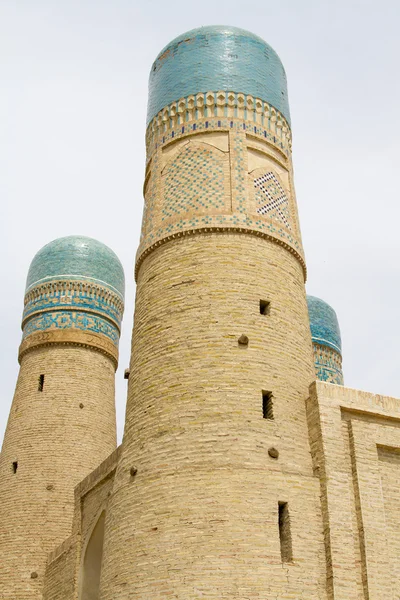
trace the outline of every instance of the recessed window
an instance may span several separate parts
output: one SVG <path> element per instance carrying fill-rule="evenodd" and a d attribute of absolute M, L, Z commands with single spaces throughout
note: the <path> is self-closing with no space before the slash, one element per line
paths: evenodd
<path fill-rule="evenodd" d="M 283 563 L 293 562 L 292 543 L 290 527 L 290 522 L 288 504 L 287 502 L 278 502 L 278 517 L 279 533 L 280 543 L 281 559 Z"/>
<path fill-rule="evenodd" d="M 263 390 L 262 393 L 262 402 L 263 418 L 265 419 L 272 420 L 274 419 L 273 408 L 273 397 L 272 392 Z"/>
<path fill-rule="evenodd" d="M 267 316 L 270 315 L 270 302 L 265 300 L 260 300 L 260 314 Z"/>
<path fill-rule="evenodd" d="M 18 462 L 16 461 L 15 460 L 12 464 L 12 469 L 14 474 L 16 474 L 18 467 Z"/>
<path fill-rule="evenodd" d="M 42 375 L 39 375 L 38 384 L 38 391 L 42 392 L 44 387 L 44 374 L 40 374 Z"/>

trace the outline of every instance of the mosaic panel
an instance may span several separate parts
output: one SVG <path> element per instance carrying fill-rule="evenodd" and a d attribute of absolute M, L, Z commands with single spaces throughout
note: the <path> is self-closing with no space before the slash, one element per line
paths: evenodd
<path fill-rule="evenodd" d="M 274 173 L 270 171 L 254 179 L 255 196 L 257 207 L 256 209 L 258 214 L 267 215 L 282 222 L 287 227 L 291 230 L 290 221 L 289 203 L 285 191 Z"/>
<path fill-rule="evenodd" d="M 247 204 L 246 175 L 246 170 L 247 148 L 246 141 L 242 133 L 233 136 L 233 148 L 231 152 L 231 161 L 233 185 L 232 193 L 233 201 L 233 212 L 245 213 Z"/>
<path fill-rule="evenodd" d="M 30 319 L 24 328 L 23 335 L 24 340 L 28 335 L 38 331 L 59 330 L 75 328 L 84 331 L 102 334 L 111 340 L 115 346 L 118 346 L 119 332 L 117 328 L 108 321 L 100 317 L 83 312 L 67 311 L 57 311 L 57 312 L 41 314 Z"/>
<path fill-rule="evenodd" d="M 223 163 L 216 155 L 215 151 L 203 146 L 197 146 L 190 144 L 183 149 L 167 166 L 167 170 L 164 176 L 164 191 L 163 195 L 164 201 L 162 211 L 163 219 L 190 212 L 196 212 L 201 213 L 223 209 L 225 202 L 224 179 Z"/>
<path fill-rule="evenodd" d="M 315 371 L 317 379 L 328 383 L 339 385 L 343 385 L 344 382 L 341 364 L 341 358 L 339 354 L 330 348 L 321 346 L 317 344 L 313 344 L 315 367 Z"/>

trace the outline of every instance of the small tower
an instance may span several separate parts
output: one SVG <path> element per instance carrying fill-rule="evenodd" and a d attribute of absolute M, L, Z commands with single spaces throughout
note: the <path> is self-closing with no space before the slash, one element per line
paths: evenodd
<path fill-rule="evenodd" d="M 171 42 L 157 57 L 151 69 L 148 118 L 144 216 L 136 266 L 137 288 L 126 418 L 122 452 L 107 513 L 100 592 L 100 600 L 136 600 L 197 599 L 324 598 L 325 566 L 318 479 L 314 475 L 310 452 L 305 405 L 311 382 L 315 379 L 305 288 L 305 267 L 292 173 L 291 134 L 285 71 L 276 52 L 260 38 L 239 28 L 214 26 L 190 31 Z"/>
<path fill-rule="evenodd" d="M 124 296 L 124 275 L 120 261 L 110 249 L 92 238 L 72 236 L 53 241 L 40 250 L 33 259 L 28 274 L 22 323 L 23 337 L 19 352 L 20 369 L 0 459 L 0 597 L 4 600 L 40 600 L 47 554 L 69 535 L 73 510 L 74 486 L 116 448 L 115 390 L 114 383 Z"/>
<path fill-rule="evenodd" d="M 342 359 L 341 348 L 341 338 L 338 320 L 334 309 L 324 301 L 314 296 L 307 295 L 307 301 L 310 321 L 310 325 L 313 347 L 316 376 L 319 380 L 334 384 L 343 385 Z"/>

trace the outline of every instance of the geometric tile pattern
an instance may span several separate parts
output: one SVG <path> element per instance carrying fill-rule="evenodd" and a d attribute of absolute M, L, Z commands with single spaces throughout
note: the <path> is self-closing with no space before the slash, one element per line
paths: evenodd
<path fill-rule="evenodd" d="M 245 161 L 247 154 L 247 150 L 246 139 L 241 135 L 234 135 L 233 146 L 231 153 L 232 185 L 232 203 L 235 211 L 244 215 L 246 212 L 246 202 L 247 198 L 246 189 L 246 182 L 245 175 L 247 170 Z"/>
<path fill-rule="evenodd" d="M 254 178 L 254 183 L 257 206 L 257 213 L 263 215 L 267 214 L 271 217 L 276 219 L 283 223 L 291 230 L 289 219 L 290 220 L 288 199 L 284 190 L 274 173 L 270 171 L 255 179 Z"/>
<path fill-rule="evenodd" d="M 103 316 L 115 322 L 116 326 L 120 327 L 122 318 L 122 312 L 118 306 L 113 302 L 113 297 L 109 293 L 107 299 L 93 293 L 85 292 L 76 288 L 75 290 L 55 290 L 44 291 L 39 295 L 31 299 L 25 306 L 23 316 L 23 323 L 32 315 L 38 312 L 62 310 L 75 310 L 99 313 Z M 114 297 L 118 300 L 118 296 Z"/>
<path fill-rule="evenodd" d="M 167 167 L 164 183 L 164 203 L 161 214 L 166 218 L 193 211 L 201 213 L 215 209 L 223 209 L 225 202 L 224 181 L 223 162 L 216 157 L 215 152 L 207 148 L 188 144 L 171 162 Z"/>

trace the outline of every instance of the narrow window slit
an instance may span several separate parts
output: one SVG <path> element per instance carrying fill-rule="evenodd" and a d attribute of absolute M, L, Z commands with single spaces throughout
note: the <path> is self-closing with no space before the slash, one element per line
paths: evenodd
<path fill-rule="evenodd" d="M 278 502 L 278 515 L 279 531 L 280 545 L 281 557 L 282 563 L 288 563 L 293 561 L 292 544 L 291 534 L 290 527 L 290 522 L 289 511 L 287 502 Z"/>
<path fill-rule="evenodd" d="M 265 419 L 272 420 L 274 419 L 273 408 L 273 397 L 272 392 L 263 390 L 262 393 L 262 400 L 263 418 Z"/>
<path fill-rule="evenodd" d="M 39 376 L 38 383 L 38 391 L 42 392 L 44 387 L 44 374 L 42 374 Z"/>
<path fill-rule="evenodd" d="M 260 314 L 264 315 L 265 316 L 269 316 L 270 314 L 270 302 L 265 300 L 260 300 Z"/>
<path fill-rule="evenodd" d="M 16 474 L 18 467 L 18 462 L 16 461 L 15 460 L 12 464 L 12 469 L 14 474 Z"/>

